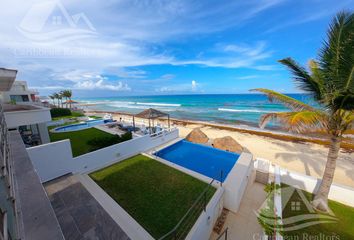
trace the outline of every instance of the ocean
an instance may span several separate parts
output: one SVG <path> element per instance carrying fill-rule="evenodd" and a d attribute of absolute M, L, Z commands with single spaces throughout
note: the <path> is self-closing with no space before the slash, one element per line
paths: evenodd
<path fill-rule="evenodd" d="M 169 113 L 172 118 L 192 120 L 207 121 L 216 123 L 231 124 L 243 124 L 253 126 L 258 126 L 258 122 L 261 116 L 267 113 L 288 111 L 289 109 L 280 104 L 270 102 L 265 95 L 259 94 L 201 94 L 197 95 L 178 95 L 144 96 L 115 97 L 95 98 L 85 98 L 77 99 L 80 103 L 95 104 L 84 108 L 89 109 L 108 111 L 116 111 L 130 113 L 137 113 L 148 108 L 154 108 Z M 313 105 L 311 98 L 307 95 L 303 94 L 288 94 L 289 96 Z"/>

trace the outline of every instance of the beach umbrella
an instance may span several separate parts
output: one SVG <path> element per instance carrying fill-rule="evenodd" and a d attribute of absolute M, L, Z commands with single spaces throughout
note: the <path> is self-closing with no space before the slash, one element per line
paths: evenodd
<path fill-rule="evenodd" d="M 71 104 L 69 103 L 74 104 L 78 103 L 79 102 L 72 100 L 68 100 L 64 103 L 67 104 Z"/>
<path fill-rule="evenodd" d="M 151 134 L 151 125 L 150 121 L 151 119 L 153 124 L 154 123 L 154 119 L 162 118 L 167 116 L 168 120 L 168 126 L 170 129 L 170 119 L 169 114 L 163 112 L 152 108 L 149 108 L 137 114 L 133 115 L 133 126 L 135 129 L 135 117 L 148 119 L 149 121 L 149 130 Z"/>

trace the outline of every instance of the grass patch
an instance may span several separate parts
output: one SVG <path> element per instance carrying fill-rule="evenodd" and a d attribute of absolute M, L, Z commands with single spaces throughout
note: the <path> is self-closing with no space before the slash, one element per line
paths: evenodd
<path fill-rule="evenodd" d="M 155 238 L 159 238 L 171 230 L 179 221 L 207 186 L 207 184 L 173 168 L 167 166 L 157 161 L 142 155 L 138 155 L 121 162 L 90 174 L 91 178 L 101 187 L 141 225 Z M 208 201 L 215 192 L 215 188 L 211 188 L 207 195 Z"/>
<path fill-rule="evenodd" d="M 354 239 L 354 230 L 353 226 L 354 220 L 354 208 L 342 204 L 335 201 L 329 200 L 329 206 L 338 220 L 336 223 L 324 223 L 311 226 L 301 229 L 289 232 L 288 231 L 284 233 L 284 239 L 297 239 L 301 240 L 310 239 L 310 238 L 305 236 L 317 236 L 317 238 L 311 238 L 312 239 L 338 239 L 343 240 L 350 239 Z M 310 212 L 303 203 L 302 199 L 299 193 L 296 190 L 292 195 L 290 199 L 287 203 L 283 202 L 283 219 L 290 217 L 305 214 L 309 214 Z M 304 191 L 298 190 L 302 192 L 308 201 L 311 202 L 313 198 L 313 194 Z M 295 211 L 292 209 L 291 202 L 300 202 L 300 208 Z M 290 187 L 286 185 L 282 185 L 282 188 Z M 325 237 L 320 238 L 320 235 L 325 236 Z M 305 220 L 300 222 L 302 223 L 306 222 Z M 282 195 L 282 199 L 284 202 L 284 198 Z M 298 222 L 292 226 L 300 223 Z M 329 236 L 335 236 L 331 238 Z"/>
<path fill-rule="evenodd" d="M 52 121 L 54 121 L 62 119 L 74 118 L 79 117 L 85 116 L 85 115 L 79 112 L 75 112 L 73 111 L 72 110 L 71 115 L 63 116 L 56 117 L 52 117 Z"/>
<path fill-rule="evenodd" d="M 89 118 L 96 119 L 102 119 L 102 117 L 97 116 L 93 115 L 92 116 L 88 116 Z"/>
<path fill-rule="evenodd" d="M 90 152 L 94 150 L 91 145 L 87 144 L 89 143 L 87 142 L 96 138 L 105 137 L 110 137 L 113 135 L 112 134 L 99 130 L 95 128 L 90 128 L 88 129 L 87 129 L 71 132 L 55 133 L 49 132 L 51 142 L 59 141 L 62 140 L 66 139 L 70 139 L 73 155 L 74 157 Z M 56 127 L 52 127 L 48 129 L 51 129 Z"/>

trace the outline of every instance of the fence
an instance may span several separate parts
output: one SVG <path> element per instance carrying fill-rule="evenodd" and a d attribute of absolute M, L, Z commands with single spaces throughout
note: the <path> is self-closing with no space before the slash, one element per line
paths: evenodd
<path fill-rule="evenodd" d="M 218 237 L 216 240 L 227 240 L 228 238 L 228 226 Z"/>

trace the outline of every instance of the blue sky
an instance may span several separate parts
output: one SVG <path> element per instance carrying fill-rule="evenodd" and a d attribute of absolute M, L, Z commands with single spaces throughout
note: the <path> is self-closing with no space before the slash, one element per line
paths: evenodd
<path fill-rule="evenodd" d="M 246 93 L 250 88 L 261 87 L 289 93 L 298 92 L 285 68 L 276 61 L 289 55 L 304 65 L 315 56 L 325 36 L 329 22 L 336 12 L 344 9 L 353 10 L 354 0 L 331 1 L 327 0 L 260 0 L 238 1 L 145 0 L 134 0 L 38 1 L 7 1 L 1 4 L 7 10 L 0 15 L 0 38 L 2 42 L 0 46 L 0 66 L 18 69 L 18 79 L 25 80 L 43 96 L 62 89 L 73 89 L 74 95 L 82 97 L 137 95 L 219 93 Z"/>

